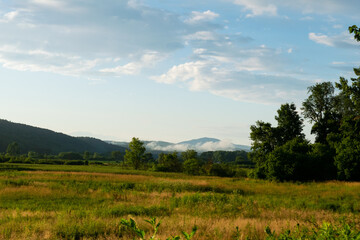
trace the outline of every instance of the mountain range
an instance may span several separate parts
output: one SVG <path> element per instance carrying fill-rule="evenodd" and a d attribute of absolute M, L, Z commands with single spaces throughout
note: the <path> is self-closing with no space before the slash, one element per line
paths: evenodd
<path fill-rule="evenodd" d="M 21 153 L 26 153 L 29 151 L 34 151 L 40 153 L 53 154 L 57 154 L 61 152 L 76 152 L 81 153 L 87 151 L 101 153 L 108 153 L 114 151 L 118 151 L 125 152 L 125 149 L 128 148 L 129 142 L 105 141 L 90 137 L 75 137 L 53 131 L 46 129 L 8 121 L 0 119 L 0 152 L 5 152 L 9 144 L 16 141 L 19 145 Z M 228 151 L 244 150 L 249 152 L 250 148 L 249 146 L 234 144 L 228 141 L 224 141 L 214 138 L 201 138 L 175 143 L 160 141 L 144 141 L 147 150 L 152 153 L 169 152 L 175 151 L 180 152 L 190 149 L 194 149 L 198 152 L 215 151 L 219 150 Z"/>

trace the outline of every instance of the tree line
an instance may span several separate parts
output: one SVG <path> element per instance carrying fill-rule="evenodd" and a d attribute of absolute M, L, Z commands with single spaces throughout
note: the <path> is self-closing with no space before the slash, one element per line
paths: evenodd
<path fill-rule="evenodd" d="M 242 168 L 246 167 L 250 168 L 254 165 L 249 160 L 245 151 L 217 151 L 205 152 L 198 154 L 195 150 L 189 149 L 187 151 L 179 153 L 175 151 L 170 153 L 160 153 L 157 158 L 153 158 L 152 154 L 147 152 L 143 142 L 138 139 L 135 136 L 130 143 L 129 148 L 126 152 L 124 158 L 124 164 L 132 167 L 135 169 L 149 169 L 154 171 L 171 172 L 182 172 L 191 175 L 201 175 L 224 176 L 230 177 L 237 176 L 246 176 L 247 172 Z"/>
<path fill-rule="evenodd" d="M 250 127 L 250 138 L 252 142 L 252 151 L 248 156 L 256 165 L 250 175 L 255 178 L 267 179 L 284 181 L 293 180 L 305 181 L 310 180 L 327 180 L 331 179 L 348 180 L 360 180 L 360 68 L 354 68 L 355 77 L 348 80 L 340 76 L 339 82 L 324 82 L 308 87 L 308 98 L 303 101 L 301 108 L 303 117 L 312 124 L 311 133 L 315 135 L 315 141 L 312 145 L 305 137 L 303 133 L 304 121 L 297 112 L 295 104 L 291 103 L 282 104 L 275 117 L 278 126 L 274 127 L 269 123 L 260 121 Z M 350 33 L 354 33 L 354 38 L 360 42 L 360 30 L 355 24 L 349 28 Z"/>
<path fill-rule="evenodd" d="M 40 164 L 53 164 L 60 165 L 64 164 L 71 165 L 88 165 L 89 163 L 96 164 L 102 164 L 107 161 L 112 161 L 119 162 L 123 161 L 124 152 L 120 151 L 114 151 L 107 153 L 102 153 L 92 152 L 86 151 L 82 153 L 74 152 L 61 152 L 57 154 L 51 154 L 39 153 L 34 151 L 30 151 L 26 154 L 21 154 L 21 149 L 20 145 L 16 142 L 11 142 L 7 147 L 5 152 L 0 154 L 0 162 L 17 163 Z"/>
<path fill-rule="evenodd" d="M 192 175 L 202 175 L 225 176 L 231 177 L 236 176 L 246 176 L 246 171 L 242 168 L 253 168 L 253 163 L 248 159 L 246 151 L 210 151 L 199 154 L 194 150 L 190 149 L 184 152 L 164 152 L 154 155 L 150 152 L 146 151 L 145 143 L 134 137 L 129 144 L 129 148 L 125 153 L 120 151 L 113 151 L 107 154 L 93 153 L 86 151 L 84 153 L 70 152 L 61 152 L 57 155 L 41 154 L 30 150 L 27 154 L 21 154 L 20 147 L 16 141 L 9 144 L 5 153 L 0 153 L 0 162 L 16 163 L 39 164 L 74 165 L 105 164 L 112 164 L 120 166 L 124 168 L 132 168 L 138 170 L 146 170 L 168 172 L 183 172 Z"/>

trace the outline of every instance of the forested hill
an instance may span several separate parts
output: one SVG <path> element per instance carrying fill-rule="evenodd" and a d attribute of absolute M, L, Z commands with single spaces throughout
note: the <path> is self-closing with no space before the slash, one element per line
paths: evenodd
<path fill-rule="evenodd" d="M 77 152 L 81 153 L 85 151 L 103 153 L 114 151 L 121 151 L 125 152 L 125 148 L 120 146 L 113 145 L 94 138 L 84 137 L 74 137 L 49 130 L 30 126 L 23 124 L 15 123 L 5 120 L 0 120 L 0 152 L 5 152 L 8 145 L 13 142 L 17 142 L 19 144 L 21 153 L 26 153 L 29 151 L 34 151 L 39 153 L 56 154 L 60 152 Z"/>

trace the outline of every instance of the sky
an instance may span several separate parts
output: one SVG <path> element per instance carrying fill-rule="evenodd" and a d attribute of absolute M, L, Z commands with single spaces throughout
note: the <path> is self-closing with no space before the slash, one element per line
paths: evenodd
<path fill-rule="evenodd" d="M 360 46 L 347 31 L 348 27 L 355 24 L 360 25 L 360 0 L 277 0 L 271 1 L 261 0 L 86 0 L 4 0 L 0 2 L 0 118 L 78 136 L 90 136 L 105 140 L 128 141 L 134 136 L 144 140 L 158 140 L 176 142 L 203 137 L 211 137 L 239 144 L 250 145 L 249 129 L 258 119 L 276 124 L 274 117 L 281 104 L 294 102 L 300 111 L 301 103 L 307 96 L 307 87 L 323 81 L 337 82 L 340 76 L 348 78 L 353 77 L 352 68 L 360 66 Z M 309 133 L 310 128 L 307 123 L 305 130 L 309 139 L 313 138 Z"/>

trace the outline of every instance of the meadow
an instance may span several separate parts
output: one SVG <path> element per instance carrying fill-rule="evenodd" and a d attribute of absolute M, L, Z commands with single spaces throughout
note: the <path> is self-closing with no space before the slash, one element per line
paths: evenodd
<path fill-rule="evenodd" d="M 31 164 L 0 164 L 0 239 L 133 239 L 136 235 L 120 223 L 122 219 L 134 219 L 146 233 L 151 233 L 151 227 L 145 220 L 155 217 L 162 222 L 157 235 L 158 239 L 166 239 L 171 236 L 179 235 L 183 231 L 190 232 L 195 224 L 198 229 L 193 239 L 293 239 L 289 236 L 305 239 L 330 239 L 319 237 L 324 228 L 336 235 L 337 230 L 345 233 L 346 228 L 355 236 L 360 228 L 360 183 L 335 181 L 299 183 L 283 183 L 243 178 L 224 178 L 204 176 L 191 176 L 180 173 L 168 173 L 128 170 L 115 165 L 105 166 L 35 165 Z M 317 231 L 318 237 L 311 238 Z M 287 234 L 289 238 L 280 238 Z"/>

